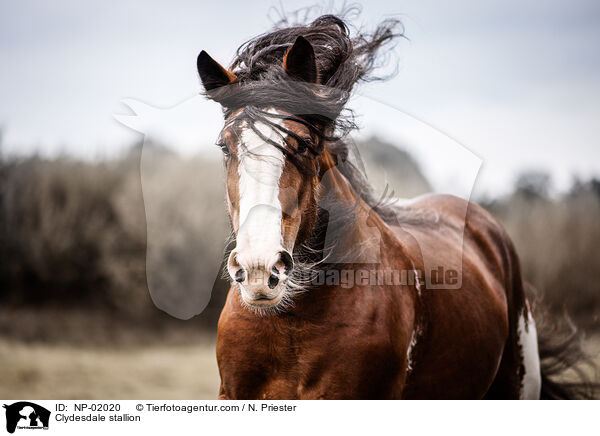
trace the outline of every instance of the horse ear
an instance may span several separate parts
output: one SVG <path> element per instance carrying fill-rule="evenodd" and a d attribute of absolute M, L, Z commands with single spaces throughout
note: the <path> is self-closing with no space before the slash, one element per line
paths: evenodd
<path fill-rule="evenodd" d="M 283 68 L 290 76 L 311 83 L 317 83 L 317 65 L 314 50 L 311 44 L 303 36 L 298 36 L 291 48 L 285 54 L 283 62 Z"/>
<path fill-rule="evenodd" d="M 224 68 L 212 58 L 203 50 L 198 56 L 197 61 L 197 69 L 204 87 L 208 91 L 233 83 L 238 77 L 233 73 Z"/>

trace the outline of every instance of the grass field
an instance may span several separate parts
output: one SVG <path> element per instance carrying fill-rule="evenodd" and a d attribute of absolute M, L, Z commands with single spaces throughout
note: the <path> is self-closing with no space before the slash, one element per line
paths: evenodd
<path fill-rule="evenodd" d="M 175 399 L 217 399 L 219 379 L 215 356 L 215 343 L 208 339 L 203 343 L 192 345 L 146 345 L 138 348 L 78 347 L 67 345 L 26 344 L 0 340 L 0 398 L 7 399 Z"/>

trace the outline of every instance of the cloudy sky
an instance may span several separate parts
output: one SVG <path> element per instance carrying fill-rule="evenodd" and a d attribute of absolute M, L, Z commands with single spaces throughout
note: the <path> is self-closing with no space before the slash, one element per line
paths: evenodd
<path fill-rule="evenodd" d="M 585 178 L 600 174 L 600 4 L 597 0 L 547 1 L 525 0 L 479 1 L 377 0 L 366 3 L 356 24 L 371 25 L 392 14 L 403 19 L 408 39 L 398 44 L 399 73 L 389 82 L 366 85 L 352 102 L 365 136 L 375 133 L 412 151 L 440 190 L 460 177 L 463 157 L 449 158 L 451 146 L 467 148 L 483 162 L 477 181 L 477 193 L 505 193 L 520 170 L 539 168 L 552 173 L 557 189 L 565 189 L 576 174 Z M 0 125 L 3 131 L 3 154 L 64 154 L 87 158 L 114 156 L 141 136 L 113 120 L 114 113 L 128 113 L 120 101 L 132 97 L 159 108 L 175 107 L 195 96 L 200 89 L 194 61 L 201 48 L 226 65 L 240 43 L 270 28 L 269 10 L 276 1 L 230 2 L 164 1 L 23 1 L 0 4 Z M 210 145 L 216 137 L 220 113 L 212 102 L 198 101 L 191 106 L 201 121 L 197 141 Z M 283 1 L 285 10 L 293 10 L 312 2 Z"/>

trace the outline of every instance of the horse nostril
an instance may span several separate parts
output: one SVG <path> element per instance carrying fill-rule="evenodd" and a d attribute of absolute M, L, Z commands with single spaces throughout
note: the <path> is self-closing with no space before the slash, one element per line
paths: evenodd
<path fill-rule="evenodd" d="M 277 285 L 279 283 L 279 279 L 276 275 L 272 274 L 269 278 L 268 281 L 268 285 L 270 289 L 274 289 Z"/>
<path fill-rule="evenodd" d="M 246 277 L 246 273 L 245 273 L 244 269 L 239 269 L 235 274 L 235 278 L 236 282 L 241 282 L 245 281 Z"/>
<path fill-rule="evenodd" d="M 294 265 L 292 257 L 289 252 L 284 250 L 280 252 L 280 261 L 282 262 L 284 266 L 284 270 L 286 275 L 289 275 L 292 270 Z"/>

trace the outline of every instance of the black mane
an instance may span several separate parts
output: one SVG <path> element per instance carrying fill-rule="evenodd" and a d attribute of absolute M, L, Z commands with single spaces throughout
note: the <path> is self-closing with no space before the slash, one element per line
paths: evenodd
<path fill-rule="evenodd" d="M 226 116 L 234 110 L 249 106 L 261 108 L 274 107 L 305 118 L 323 129 L 327 129 L 341 137 L 356 127 L 351 112 L 344 108 L 356 83 L 382 79 L 372 74 L 375 68 L 382 64 L 385 57 L 381 57 L 381 49 L 393 42 L 395 38 L 402 35 L 402 27 L 397 19 L 384 20 L 372 33 L 359 33 L 353 36 L 342 18 L 332 15 L 323 15 L 308 24 L 289 25 L 285 18 L 275 25 L 274 30 L 249 40 L 238 48 L 230 69 L 237 77 L 236 83 L 208 95 L 224 106 Z M 283 69 L 284 55 L 300 35 L 312 45 L 315 52 L 318 72 L 318 81 L 317 85 L 293 80 Z"/>

